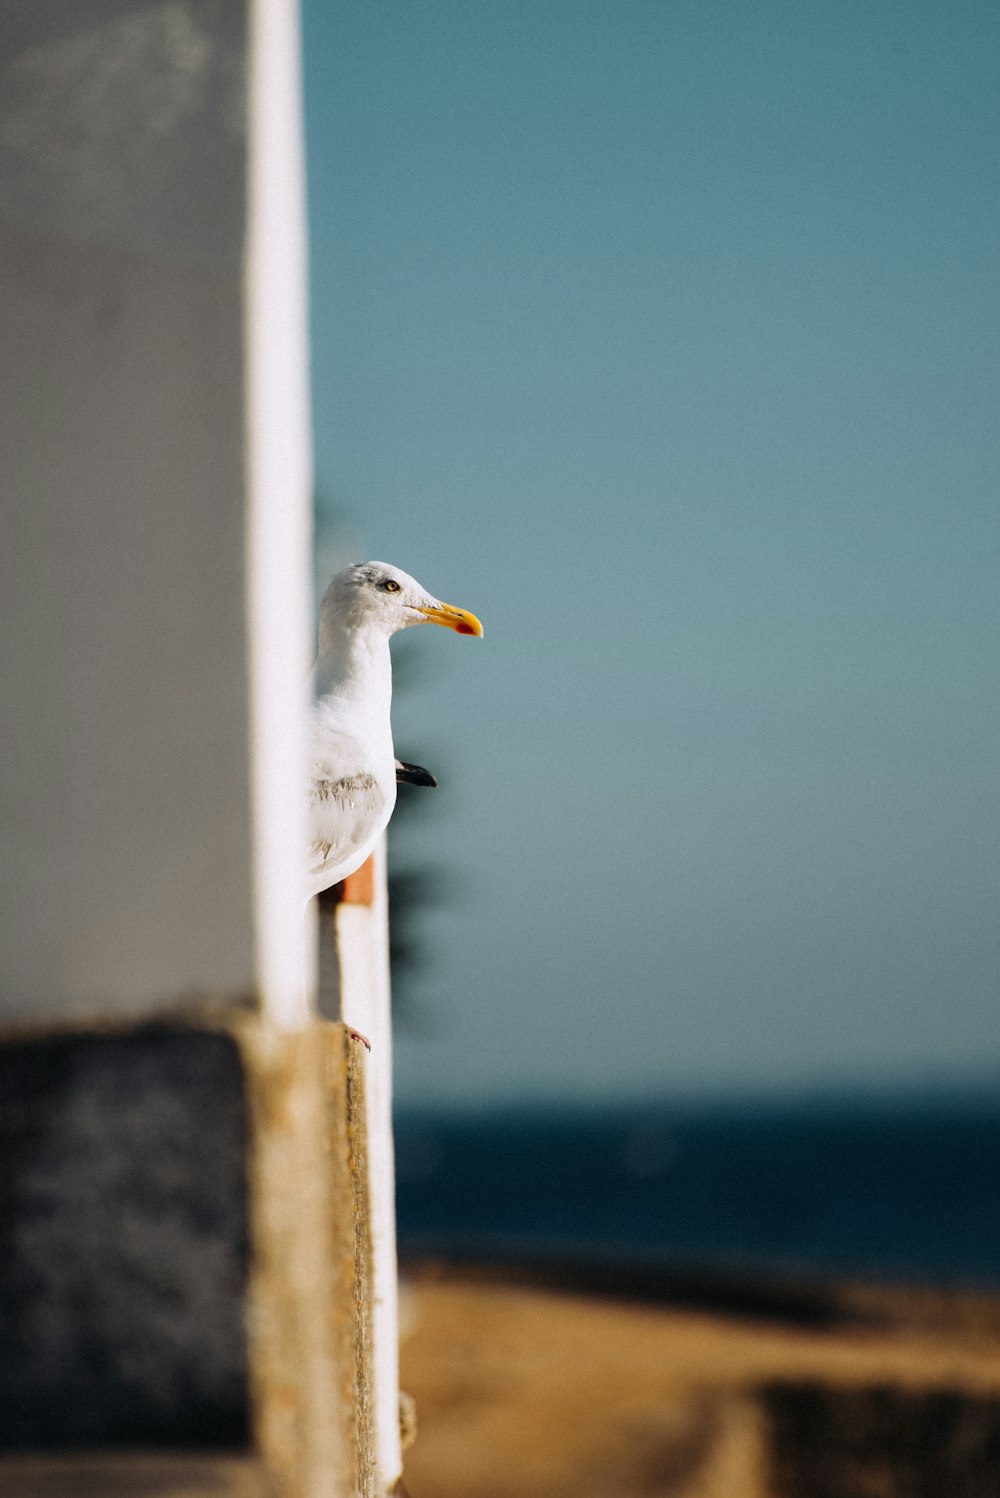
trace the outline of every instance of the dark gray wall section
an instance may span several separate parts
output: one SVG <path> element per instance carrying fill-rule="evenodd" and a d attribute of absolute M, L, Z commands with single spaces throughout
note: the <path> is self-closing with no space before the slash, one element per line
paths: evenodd
<path fill-rule="evenodd" d="M 240 1056 L 229 1036 L 157 1027 L 121 1034 L 81 1034 L 10 1044 L 0 1051 L 0 1446 L 10 1449 L 122 1445 L 241 1446 L 248 1441 L 247 1353 L 244 1312 L 248 1257 L 247 1124 Z"/>

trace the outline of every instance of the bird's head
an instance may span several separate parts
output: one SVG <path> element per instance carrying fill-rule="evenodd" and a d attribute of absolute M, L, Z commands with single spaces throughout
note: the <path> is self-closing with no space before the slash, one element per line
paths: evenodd
<path fill-rule="evenodd" d="M 442 602 L 428 593 L 414 578 L 396 567 L 376 561 L 352 565 L 334 577 L 322 602 L 320 616 L 322 634 L 324 623 L 345 623 L 354 628 L 365 627 L 377 629 L 386 636 L 413 625 L 430 622 L 442 625 L 459 633 L 481 637 L 484 629 L 477 617 L 468 611 Z"/>

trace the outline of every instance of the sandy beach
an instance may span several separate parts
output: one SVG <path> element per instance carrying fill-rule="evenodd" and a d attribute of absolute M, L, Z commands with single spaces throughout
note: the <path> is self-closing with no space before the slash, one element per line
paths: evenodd
<path fill-rule="evenodd" d="M 784 1311 L 777 1293 L 742 1311 L 688 1303 L 615 1294 L 613 1280 L 593 1289 L 526 1272 L 411 1264 L 405 1275 L 402 1385 L 415 1400 L 418 1436 L 407 1457 L 406 1486 L 413 1498 L 747 1498 L 913 1498 L 987 1498 L 1000 1490 L 1000 1313 L 990 1297 L 848 1287 L 789 1295 Z"/>

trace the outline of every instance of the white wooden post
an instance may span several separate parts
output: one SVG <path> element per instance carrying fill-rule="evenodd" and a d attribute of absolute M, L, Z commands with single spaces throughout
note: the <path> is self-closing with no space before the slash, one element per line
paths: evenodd
<path fill-rule="evenodd" d="M 344 884 L 344 897 L 334 908 L 341 1016 L 345 1023 L 368 1038 L 372 1048 L 366 1064 L 366 1102 L 370 1184 L 373 1305 L 372 1344 L 374 1395 L 374 1439 L 377 1494 L 389 1493 L 402 1473 L 399 1414 L 397 1257 L 395 1219 L 395 1183 L 392 1119 L 392 1039 L 390 1002 L 386 847 L 384 838 L 366 866 Z"/>

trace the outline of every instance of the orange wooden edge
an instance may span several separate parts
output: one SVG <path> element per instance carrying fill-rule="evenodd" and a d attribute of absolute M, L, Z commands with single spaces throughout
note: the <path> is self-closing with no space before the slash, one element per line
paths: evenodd
<path fill-rule="evenodd" d="M 374 855 L 372 855 L 360 867 L 341 882 L 340 889 L 340 897 L 344 903 L 367 905 L 373 905 L 375 897 L 375 874 Z"/>

